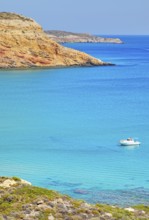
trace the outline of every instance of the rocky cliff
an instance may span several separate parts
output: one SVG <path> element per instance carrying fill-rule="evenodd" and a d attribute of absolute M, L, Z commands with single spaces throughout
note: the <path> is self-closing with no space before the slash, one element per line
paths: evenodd
<path fill-rule="evenodd" d="M 134 220 L 149 219 L 149 207 L 141 205 L 140 206 L 125 208 L 126 209 L 115 206 L 104 205 L 100 204 L 92 205 L 80 200 L 75 200 L 65 195 L 61 195 L 54 191 L 32 186 L 29 182 L 20 179 L 16 177 L 10 178 L 4 177 L 0 177 L 0 219 L 3 220 L 50 220 L 123 220 Z"/>
<path fill-rule="evenodd" d="M 59 43 L 110 43 L 121 44 L 124 42 L 118 38 L 108 38 L 96 36 L 88 34 L 81 33 L 77 33 L 62 31 L 56 31 L 53 30 L 49 31 L 44 31 L 48 34 L 49 38 Z"/>
<path fill-rule="evenodd" d="M 4 13 L 0 13 L 0 68 L 17 68 L 40 67 L 46 67 L 69 66 L 80 66 L 109 65 L 99 60 L 94 58 L 82 52 L 66 48 L 58 44 L 52 40 L 45 34 L 40 25 L 33 20 L 17 14 L 12 13 L 8 13 L 2 12 Z"/>

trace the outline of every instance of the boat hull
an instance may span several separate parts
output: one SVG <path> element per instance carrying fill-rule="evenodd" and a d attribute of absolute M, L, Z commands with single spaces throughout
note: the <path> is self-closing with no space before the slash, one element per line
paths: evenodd
<path fill-rule="evenodd" d="M 120 145 L 123 146 L 134 146 L 142 144 L 138 141 L 130 141 L 122 140 L 121 142 L 120 140 Z"/>

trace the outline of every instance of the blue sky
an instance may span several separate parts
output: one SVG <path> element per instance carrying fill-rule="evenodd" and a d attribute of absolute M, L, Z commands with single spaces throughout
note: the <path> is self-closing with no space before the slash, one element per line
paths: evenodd
<path fill-rule="evenodd" d="M 149 0 L 0 0 L 0 11 L 16 12 L 33 18 L 39 23 L 40 23 L 45 30 L 61 30 L 99 34 L 149 34 Z"/>

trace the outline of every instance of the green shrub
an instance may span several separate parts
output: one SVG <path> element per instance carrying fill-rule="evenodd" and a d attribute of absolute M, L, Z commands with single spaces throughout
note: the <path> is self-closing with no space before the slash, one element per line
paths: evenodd
<path fill-rule="evenodd" d="M 21 179 L 19 178 L 14 176 L 14 177 L 11 178 L 15 181 L 21 181 Z"/>

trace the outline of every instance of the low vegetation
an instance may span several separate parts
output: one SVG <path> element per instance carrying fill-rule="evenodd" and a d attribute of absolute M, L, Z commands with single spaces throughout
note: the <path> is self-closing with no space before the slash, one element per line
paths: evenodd
<path fill-rule="evenodd" d="M 107 220 L 134 220 L 149 219 L 149 206 L 140 205 L 125 209 L 115 206 L 106 205 L 100 204 L 92 205 L 85 202 L 81 200 L 75 200 L 65 195 L 62 195 L 54 191 L 46 189 L 33 186 L 17 177 L 8 178 L 6 177 L 0 177 L 0 220 L 5 220 L 9 219 L 14 220 L 20 219 L 27 220 L 37 219 L 42 220 L 85 220 L 89 219 L 92 220 L 100 220 L 98 219 Z"/>
<path fill-rule="evenodd" d="M 23 21 L 32 21 L 32 19 L 24 17 L 24 16 L 13 13 L 1 12 L 0 15 L 0 20 L 3 19 L 7 20 L 5 19 L 11 20 L 9 19 L 13 20 L 20 19 Z"/>

